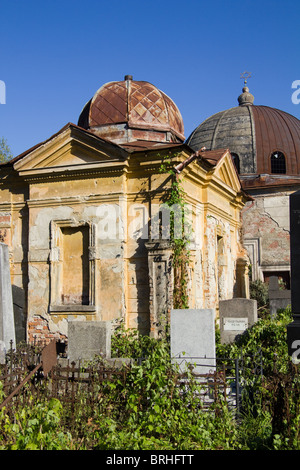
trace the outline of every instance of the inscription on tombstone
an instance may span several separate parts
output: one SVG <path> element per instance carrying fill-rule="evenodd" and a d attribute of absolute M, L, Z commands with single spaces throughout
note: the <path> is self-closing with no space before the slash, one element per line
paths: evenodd
<path fill-rule="evenodd" d="M 300 190 L 290 195 L 290 246 L 291 280 L 291 305 L 293 318 L 293 322 L 287 326 L 287 334 L 288 352 L 294 362 L 299 362 L 298 358 L 294 356 L 296 354 L 300 344 Z"/>
<path fill-rule="evenodd" d="M 219 302 L 220 329 L 221 339 L 221 343 L 228 343 L 232 342 L 249 327 L 253 325 L 257 320 L 257 301 L 252 299 L 240 298 L 232 298 L 234 299 L 224 300 Z"/>
<path fill-rule="evenodd" d="M 224 331 L 245 331 L 248 327 L 248 318 L 224 318 L 223 323 L 223 327 Z"/>

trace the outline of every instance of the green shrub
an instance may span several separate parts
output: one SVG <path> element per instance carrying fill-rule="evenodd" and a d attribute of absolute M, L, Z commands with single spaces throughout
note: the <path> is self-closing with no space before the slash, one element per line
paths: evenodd
<path fill-rule="evenodd" d="M 164 339 L 156 340 L 150 338 L 147 342 L 148 349 L 143 351 L 145 356 L 141 364 L 137 363 L 132 366 L 126 376 L 126 383 L 108 383 L 109 394 L 112 405 L 110 416 L 99 415 L 94 421 L 94 435 L 99 442 L 94 446 L 98 449 L 161 449 L 198 449 L 229 448 L 233 446 L 235 427 L 233 417 L 222 403 L 218 404 L 216 409 L 210 414 L 204 411 L 199 396 L 199 384 L 193 380 L 188 368 L 186 372 L 189 386 L 184 382 L 178 385 L 178 368 L 171 364 L 170 357 L 169 343 Z M 141 341 L 144 348 L 144 338 L 135 335 L 133 340 L 129 333 L 130 341 L 135 344 L 134 351 L 141 350 L 135 343 Z M 118 336 L 118 351 L 123 350 L 120 344 L 121 340 Z M 108 409 L 107 402 L 105 406 Z"/>
<path fill-rule="evenodd" d="M 118 328 L 112 338 L 112 356 L 142 358 L 129 366 L 124 377 L 119 377 L 113 381 L 108 380 L 94 388 L 95 407 L 89 411 L 85 394 L 79 395 L 73 428 L 69 428 L 66 410 L 57 399 L 47 401 L 46 396 L 37 398 L 33 396 L 29 405 L 19 406 L 16 399 L 13 417 L 9 417 L 4 407 L 0 411 L 0 449 L 27 450 L 32 449 L 55 450 L 59 449 L 156 450 L 196 450 L 217 449 L 222 450 L 299 449 L 300 399 L 300 385 L 298 369 L 293 368 L 287 354 L 286 326 L 291 320 L 291 313 L 288 309 L 281 312 L 274 318 L 261 319 L 230 345 L 221 345 L 219 331 L 216 335 L 217 355 L 231 360 L 243 356 L 245 367 L 242 373 L 243 398 L 241 411 L 237 418 L 229 409 L 221 395 L 209 411 L 204 411 L 199 394 L 201 390 L 187 367 L 186 374 L 187 382 L 179 381 L 179 370 L 170 360 L 170 346 L 168 338 L 154 339 L 141 335 L 135 330 L 126 331 L 123 326 Z M 262 354 L 263 375 L 256 381 L 251 366 L 260 349 Z M 0 383 L 0 403 L 4 398 Z"/>
<path fill-rule="evenodd" d="M 269 299 L 268 284 L 263 282 L 260 280 L 250 281 L 250 298 L 256 300 L 257 300 L 257 304 L 258 308 L 267 307 L 268 307 L 269 303 Z"/>
<path fill-rule="evenodd" d="M 61 403 L 57 399 L 52 399 L 48 402 L 35 402 L 32 396 L 32 405 L 17 409 L 12 420 L 7 415 L 4 407 L 0 412 L 0 435 L 2 444 L 0 448 L 11 450 L 58 450 L 70 448 L 71 442 L 71 434 L 60 429 L 60 424 L 61 416 L 63 411 Z"/>
<path fill-rule="evenodd" d="M 259 320 L 233 343 L 226 345 L 220 344 L 219 335 L 217 337 L 217 354 L 230 358 L 236 357 L 243 357 L 244 366 L 242 379 L 244 384 L 243 405 L 243 411 L 238 428 L 238 440 L 243 447 L 247 444 L 250 449 L 266 448 L 273 449 L 299 449 L 300 423 L 300 381 L 298 367 L 293 365 L 288 355 L 286 326 L 292 321 L 291 309 L 281 310 L 273 319 L 269 315 Z M 261 361 L 263 375 L 257 377 L 253 372 L 255 361 Z"/>
<path fill-rule="evenodd" d="M 257 280 L 255 281 L 251 281 L 250 284 L 250 298 L 255 300 L 257 301 L 258 315 L 259 318 L 263 318 L 267 317 L 270 311 L 269 296 L 269 288 L 267 283 L 261 281 L 261 280 Z"/>
<path fill-rule="evenodd" d="M 258 357 L 258 353 L 261 354 L 264 375 L 271 374 L 273 370 L 275 361 L 279 370 L 285 370 L 289 361 L 287 343 L 287 332 L 286 327 L 292 320 L 292 316 L 290 308 L 281 311 L 273 318 L 269 315 L 264 318 L 260 319 L 251 327 L 246 330 L 243 334 L 238 337 L 234 343 L 222 345 L 219 336 L 217 336 L 216 351 L 218 357 L 228 357 L 235 358 L 243 356 L 245 360 L 251 361 L 253 357 Z"/>

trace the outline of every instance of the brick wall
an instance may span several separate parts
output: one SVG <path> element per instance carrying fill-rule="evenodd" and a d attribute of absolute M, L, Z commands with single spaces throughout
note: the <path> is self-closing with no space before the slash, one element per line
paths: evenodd
<path fill-rule="evenodd" d="M 35 316 L 28 322 L 27 327 L 27 335 L 29 343 L 33 343 L 35 339 L 42 342 L 48 343 L 52 340 L 55 339 L 63 341 L 66 340 L 66 336 L 58 333 L 51 332 L 47 321 L 43 318 L 39 316 Z"/>

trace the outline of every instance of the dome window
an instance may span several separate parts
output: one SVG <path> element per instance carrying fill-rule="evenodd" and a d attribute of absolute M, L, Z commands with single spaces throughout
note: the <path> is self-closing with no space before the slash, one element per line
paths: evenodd
<path fill-rule="evenodd" d="M 235 153 L 231 153 L 233 161 L 237 170 L 238 174 L 240 174 L 240 161 L 239 156 Z"/>
<path fill-rule="evenodd" d="M 284 153 L 277 151 L 271 154 L 271 173 L 280 174 L 285 174 L 286 172 L 286 165 Z"/>

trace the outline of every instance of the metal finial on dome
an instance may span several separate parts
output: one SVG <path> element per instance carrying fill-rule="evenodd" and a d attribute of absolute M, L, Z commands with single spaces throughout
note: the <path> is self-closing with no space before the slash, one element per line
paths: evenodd
<path fill-rule="evenodd" d="M 240 78 L 242 79 L 243 77 L 244 81 L 245 87 L 247 83 L 247 79 L 250 78 L 251 78 L 251 73 L 246 71 L 245 71 L 241 74 Z"/>
<path fill-rule="evenodd" d="M 242 90 L 244 92 L 238 97 L 238 101 L 240 106 L 247 105 L 252 105 L 254 101 L 254 96 L 249 92 L 249 88 L 247 86 L 247 79 L 250 78 L 251 78 L 251 73 L 246 71 L 242 73 L 240 77 L 242 79 L 244 79 L 244 86 Z"/>

